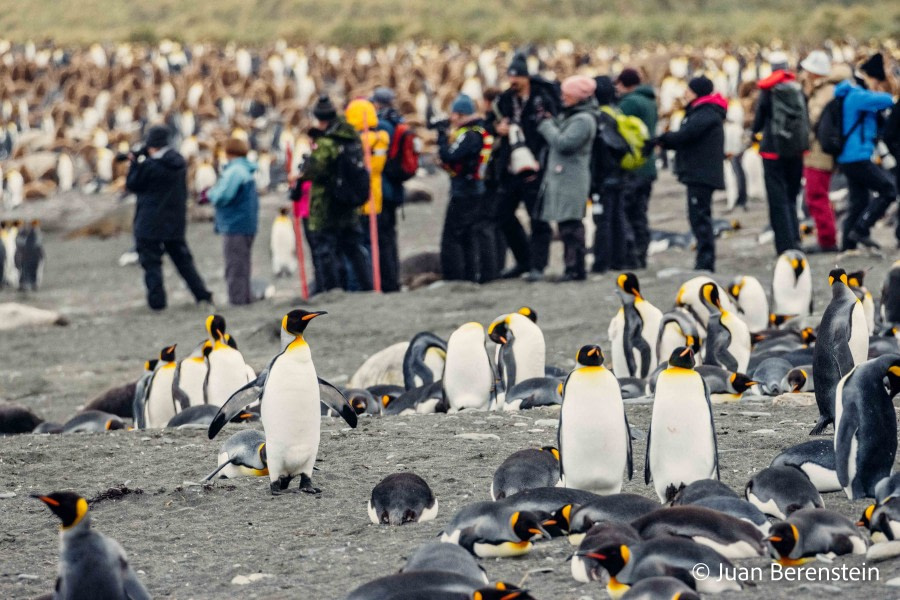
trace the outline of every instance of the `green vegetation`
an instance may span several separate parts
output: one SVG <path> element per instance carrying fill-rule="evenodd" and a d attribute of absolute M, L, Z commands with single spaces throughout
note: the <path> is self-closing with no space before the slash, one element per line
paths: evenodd
<path fill-rule="evenodd" d="M 883 39 L 900 37 L 900 2 L 893 0 L 595 0 L 338 0 L 153 0 L 147 3 L 117 0 L 0 0 L 0 35 L 16 41 L 53 39 L 64 44 L 80 44 L 98 41 L 152 41 L 164 38 L 183 40 L 266 44 L 281 37 L 293 43 L 324 42 L 346 45 L 381 44 L 413 38 L 478 43 L 540 41 L 568 38 L 577 42 L 611 44 L 657 42 L 765 43 L 777 38 L 790 43 L 815 43 L 827 38 Z"/>

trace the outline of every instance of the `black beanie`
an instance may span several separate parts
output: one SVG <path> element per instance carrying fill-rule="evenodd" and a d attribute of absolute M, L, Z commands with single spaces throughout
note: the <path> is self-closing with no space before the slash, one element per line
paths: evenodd
<path fill-rule="evenodd" d="M 513 58 L 507 70 L 507 75 L 512 76 L 527 76 L 529 75 L 527 62 L 525 56 L 521 54 L 516 54 Z"/>
<path fill-rule="evenodd" d="M 877 53 L 872 56 L 859 67 L 860 71 L 873 78 L 879 81 L 886 81 L 886 75 L 882 53 Z"/>
<path fill-rule="evenodd" d="M 337 114 L 336 110 L 330 99 L 327 95 L 324 94 L 319 96 L 313 110 L 313 114 L 316 119 L 323 121 L 330 121 L 336 118 Z"/>
<path fill-rule="evenodd" d="M 707 96 L 713 93 L 714 89 L 713 81 L 704 76 L 699 76 L 690 80 L 688 87 L 699 97 Z"/>
<path fill-rule="evenodd" d="M 170 130 L 165 125 L 154 125 L 147 131 L 146 136 L 145 145 L 150 148 L 163 148 L 169 144 L 170 136 Z"/>
<path fill-rule="evenodd" d="M 596 83 L 596 87 L 594 95 L 600 106 L 605 106 L 614 104 L 616 100 L 616 91 L 611 78 L 605 75 L 594 77 Z"/>

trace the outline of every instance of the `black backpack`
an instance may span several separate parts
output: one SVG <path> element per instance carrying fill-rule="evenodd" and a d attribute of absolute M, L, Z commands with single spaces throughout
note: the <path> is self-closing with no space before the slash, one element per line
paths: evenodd
<path fill-rule="evenodd" d="M 863 114 L 856 121 L 846 135 L 843 132 L 843 116 L 844 96 L 838 97 L 836 96 L 826 104 L 822 111 L 815 132 L 816 137 L 825 153 L 837 157 L 841 154 L 848 138 L 861 123 Z"/>
<path fill-rule="evenodd" d="M 771 91 L 772 109 L 772 118 L 771 129 L 774 139 L 775 149 L 779 156 L 798 156 L 808 149 L 809 131 L 808 115 L 803 94 L 799 85 L 794 82 L 788 82 L 776 85 Z"/>
<path fill-rule="evenodd" d="M 361 140 L 357 138 L 351 141 L 337 141 L 338 153 L 334 161 L 334 177 L 330 191 L 333 199 L 341 206 L 354 209 L 362 206 L 368 201 L 370 194 L 370 173 L 366 167 Z"/>
<path fill-rule="evenodd" d="M 603 181 L 622 172 L 621 161 L 631 150 L 631 146 L 618 129 L 618 123 L 613 115 L 601 109 L 594 113 L 597 124 L 597 129 L 592 146 L 590 166 L 591 170 L 591 192 L 599 192 Z"/>

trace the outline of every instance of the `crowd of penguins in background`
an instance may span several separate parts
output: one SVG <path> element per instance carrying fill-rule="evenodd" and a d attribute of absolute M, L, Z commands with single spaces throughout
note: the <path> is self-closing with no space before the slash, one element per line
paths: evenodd
<path fill-rule="evenodd" d="M 202 204 L 233 156 L 227 154 L 228 139 L 241 139 L 252 178 L 261 192 L 293 186 L 294 215 L 302 220 L 314 261 L 313 292 L 338 287 L 351 290 L 372 289 L 372 238 L 377 234 L 381 291 L 401 289 L 396 227 L 415 172 L 442 166 L 451 176 L 451 187 L 438 258 L 428 269 L 437 277 L 485 282 L 501 277 L 543 280 L 554 235 L 565 244 L 563 280 L 582 280 L 589 271 L 642 270 L 650 253 L 670 247 L 697 247 L 696 269 L 715 271 L 715 237 L 734 224 L 711 218 L 712 193 L 724 189 L 728 208 L 745 205 L 749 197 L 768 200 L 769 226 L 760 239 L 773 241 L 777 254 L 793 249 L 822 253 L 880 244 L 869 233 L 895 200 L 898 111 L 892 109 L 896 48 L 827 43 L 824 49 L 646 47 L 638 49 L 585 48 L 564 40 L 552 45 L 481 47 L 416 43 L 350 50 L 324 46 L 293 47 L 282 41 L 264 49 L 186 45 L 166 40 L 156 45 L 124 44 L 75 49 L 46 44 L 0 42 L 0 145 L 4 206 L 12 217 L 1 224 L 6 284 L 27 289 L 39 285 L 39 251 L 16 250 L 39 225 L 14 213 L 28 210 L 25 202 L 72 190 L 125 192 L 129 163 L 124 158 L 156 124 L 165 124 L 171 145 L 187 162 L 187 186 L 195 203 Z M 320 195 L 336 176 L 334 162 L 316 177 L 304 172 L 329 138 L 339 145 L 356 138 L 367 149 L 371 194 L 362 208 Z M 650 230 L 647 216 L 658 165 L 670 166 L 687 190 L 690 234 Z M 838 149 L 821 143 L 819 126 L 832 99 L 841 99 Z M 289 252 L 273 269 L 280 275 L 297 270 Z M 289 247 L 295 233 L 282 218 L 277 236 Z M 802 246 L 801 232 L 815 230 L 817 244 Z M 843 223 L 839 240 L 833 201 L 838 200 Z M 390 168 L 400 156 L 404 169 Z"/>
<path fill-rule="evenodd" d="M 695 577 L 694 565 L 703 563 L 714 575 L 746 558 L 768 556 L 788 568 L 829 556 L 860 553 L 873 560 L 897 555 L 900 530 L 900 476 L 892 472 L 897 448 L 897 421 L 892 399 L 900 390 L 900 260 L 888 272 L 877 303 L 865 284 L 863 272 L 812 273 L 806 256 L 795 249 L 777 258 L 768 295 L 756 277 L 738 276 L 723 286 L 704 274 L 681 284 L 672 309 L 664 313 L 644 297 L 634 273 L 620 273 L 614 288 L 623 305 L 610 322 L 606 344 L 581 346 L 571 372 L 548 364 L 538 313 L 528 306 L 498 317 L 486 328 L 476 321 L 460 325 L 446 340 L 428 331 L 371 355 L 342 390 L 319 377 L 304 332 L 327 312 L 296 309 L 283 316 L 279 328 L 281 349 L 259 373 L 247 365 L 221 314 L 206 318 L 206 335 L 188 355 L 177 360 L 174 345 L 164 348 L 135 383 L 103 393 L 64 425 L 45 422 L 23 407 L 4 407 L 3 432 L 95 432 L 127 428 L 199 427 L 213 439 L 224 429 L 238 429 L 220 446 L 215 469 L 203 479 L 268 476 L 270 494 L 320 493 L 313 480 L 322 419 L 335 415 L 355 428 L 359 419 L 421 413 L 494 410 L 515 411 L 559 404 L 558 445 L 523 449 L 509 456 L 493 474 L 489 500 L 465 505 L 445 523 L 440 540 L 414 549 L 402 571 L 365 583 L 349 594 L 348 599 L 453 598 L 531 598 L 525 587 L 491 580 L 476 558 L 521 556 L 546 539 L 566 536 L 573 547 L 571 573 L 578 582 L 600 581 L 614 598 L 691 598 L 746 587 L 741 578 Z M 738 402 L 743 394 L 773 395 L 812 392 L 821 416 L 810 434 L 822 435 L 831 424 L 835 433 L 786 448 L 736 492 L 721 482 L 712 403 Z M 37 495 L 63 522 L 57 598 L 72 598 L 87 590 L 105 599 L 150 597 L 116 542 L 91 529 L 87 500 L 71 491 Z M 427 482 L 409 470 L 386 477 L 373 488 L 367 511 L 373 523 L 394 526 L 436 519 L 439 505 Z M 631 450 L 633 438 L 646 439 L 644 478 L 659 500 L 621 492 L 624 477 L 632 479 L 636 461 Z M 823 507 L 822 493 L 841 492 L 852 500 L 874 498 L 857 522 Z M 633 401 L 653 402 L 650 429 L 645 433 L 629 427 L 626 406 Z M 825 306 L 814 306 L 812 280 L 827 276 L 832 296 Z M 263 429 L 238 423 L 260 421 Z"/>

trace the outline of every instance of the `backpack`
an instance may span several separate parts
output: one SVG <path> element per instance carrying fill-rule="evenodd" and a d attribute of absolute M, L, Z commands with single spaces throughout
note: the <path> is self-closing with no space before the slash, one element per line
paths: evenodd
<path fill-rule="evenodd" d="M 610 106 L 604 106 L 599 110 L 615 119 L 615 130 L 618 135 L 614 145 L 618 148 L 617 153 L 622 155 L 618 158 L 621 167 L 627 171 L 633 171 L 644 165 L 647 159 L 643 152 L 644 145 L 650 137 L 646 124 L 639 117 L 632 115 L 626 115 L 619 110 Z M 610 140 L 614 137 L 611 131 L 605 134 Z"/>
<path fill-rule="evenodd" d="M 389 147 L 388 157 L 383 172 L 384 176 L 393 181 L 403 182 L 412 178 L 416 173 L 419 167 L 420 141 L 414 130 L 407 123 L 397 123 Z"/>
<path fill-rule="evenodd" d="M 360 207 L 368 201 L 370 194 L 370 173 L 366 167 L 361 140 L 357 136 L 353 141 L 337 141 L 338 152 L 334 162 L 334 177 L 330 190 L 332 198 L 341 206 L 353 209 Z"/>
<path fill-rule="evenodd" d="M 482 138 L 482 147 L 479 154 L 477 167 L 471 175 L 473 180 L 484 180 L 486 176 L 487 167 L 490 160 L 493 144 L 493 137 L 489 132 L 479 125 L 461 127 L 456 135 L 461 138 L 467 131 L 472 131 L 479 134 Z M 462 164 L 446 165 L 447 170 L 454 176 L 464 176 L 469 174 L 463 173 L 464 165 Z"/>
<path fill-rule="evenodd" d="M 809 131 L 809 124 L 805 101 L 801 88 L 796 82 L 786 82 L 774 86 L 771 91 L 772 109 L 771 131 L 774 139 L 775 152 L 780 156 L 798 156 L 808 149 Z"/>
<path fill-rule="evenodd" d="M 862 121 L 862 113 L 847 133 L 843 132 L 843 111 L 845 96 L 839 97 L 835 96 L 827 103 L 823 109 L 816 128 L 815 134 L 824 152 L 835 157 L 841 154 L 848 138 Z"/>

